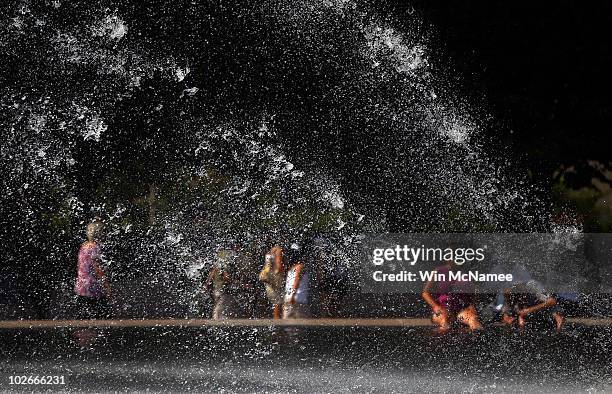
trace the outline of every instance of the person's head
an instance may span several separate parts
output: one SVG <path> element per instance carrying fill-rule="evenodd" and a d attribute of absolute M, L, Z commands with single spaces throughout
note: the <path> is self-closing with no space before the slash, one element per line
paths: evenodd
<path fill-rule="evenodd" d="M 102 233 L 103 226 L 101 222 L 97 220 L 94 220 L 94 221 L 87 225 L 86 232 L 88 241 L 92 242 L 99 241 L 100 238 Z"/>

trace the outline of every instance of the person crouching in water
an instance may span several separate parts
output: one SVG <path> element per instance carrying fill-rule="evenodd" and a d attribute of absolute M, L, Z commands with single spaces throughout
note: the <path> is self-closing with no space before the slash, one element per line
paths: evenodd
<path fill-rule="evenodd" d="M 285 293 L 283 315 L 283 319 L 302 318 L 306 318 L 310 317 L 309 301 L 310 283 L 310 274 L 303 254 L 298 246 L 293 244 L 290 253 L 290 267 L 287 272 L 285 287 Z"/>
<path fill-rule="evenodd" d="M 450 329 L 452 322 L 458 322 L 467 326 L 471 330 L 478 330 L 483 328 L 479 320 L 475 306 L 475 297 L 473 291 L 466 287 L 467 283 L 456 280 L 449 280 L 449 272 L 455 268 L 456 264 L 452 261 L 449 261 L 436 269 L 437 277 L 445 280 L 434 281 L 430 280 L 425 285 L 422 293 L 422 297 L 431 308 L 433 312 L 431 320 L 435 324 L 443 331 Z M 431 293 L 433 289 L 435 296 Z"/>
<path fill-rule="evenodd" d="M 502 311 L 502 319 L 505 324 L 512 325 L 516 323 L 521 330 L 524 329 L 528 321 L 536 324 L 539 322 L 554 321 L 556 330 L 559 332 L 564 324 L 564 317 L 557 306 L 557 302 L 555 298 L 547 293 L 542 285 L 537 280 L 528 280 L 530 281 L 516 283 L 510 288 L 504 290 L 504 301 Z"/>
<path fill-rule="evenodd" d="M 275 244 L 265 256 L 264 266 L 259 275 L 259 280 L 264 283 L 267 297 L 272 306 L 272 314 L 274 319 L 280 319 L 281 315 L 283 299 L 283 287 L 285 284 L 285 275 L 283 261 L 283 252 L 281 247 Z"/>
<path fill-rule="evenodd" d="M 102 231 L 102 223 L 98 221 L 94 221 L 88 225 L 86 230 L 87 240 L 81 246 L 78 253 L 77 274 L 74 290 L 77 297 L 78 313 L 80 318 L 104 318 L 109 317 L 110 311 L 109 301 L 111 297 L 111 292 L 108 277 L 102 265 L 99 239 Z"/>

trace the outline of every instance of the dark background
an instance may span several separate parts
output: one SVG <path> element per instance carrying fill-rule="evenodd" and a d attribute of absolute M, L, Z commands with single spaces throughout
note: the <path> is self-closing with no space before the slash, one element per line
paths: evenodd
<path fill-rule="evenodd" d="M 572 1 L 542 2 L 510 1 L 456 1 L 442 2 L 416 1 L 415 6 L 437 30 L 440 46 L 451 57 L 454 68 L 462 74 L 466 93 L 483 94 L 499 125 L 499 130 L 490 130 L 511 141 L 517 153 L 527 159 L 532 170 L 543 178 L 549 178 L 553 169 L 561 163 L 568 163 L 585 158 L 609 161 L 612 136 L 610 132 L 611 108 L 610 88 L 611 84 L 612 49 L 608 38 L 612 14 L 612 6 L 609 2 L 599 1 L 584 3 Z M 397 2 L 397 12 L 406 12 L 406 7 Z"/>
<path fill-rule="evenodd" d="M 131 30 L 128 37 L 137 37 L 153 51 L 167 52 L 196 61 L 193 72 L 185 82 L 207 87 L 191 101 L 177 98 L 184 86 L 170 85 L 153 75 L 131 97 L 102 113 L 109 121 L 109 136 L 102 147 L 81 143 L 76 153 L 80 198 L 86 205 L 109 174 L 128 173 L 114 187 L 121 192 L 133 187 L 133 195 L 145 195 L 148 184 L 172 167 L 179 167 L 190 160 L 182 156 L 181 147 L 190 142 L 173 138 L 171 134 L 182 122 L 180 111 L 188 113 L 184 116 L 203 114 L 222 120 L 223 114 L 262 110 L 252 106 L 267 88 L 273 89 L 266 104 L 288 113 L 288 150 L 307 159 L 312 152 L 322 152 L 326 163 L 345 180 L 346 191 L 370 189 L 373 203 L 387 199 L 382 191 L 399 192 L 371 182 L 367 172 L 379 160 L 375 153 L 359 150 L 360 142 L 345 138 L 334 128 L 333 115 L 350 119 L 353 114 L 329 111 L 329 107 L 303 109 L 302 100 L 315 102 L 343 71 L 327 65 L 328 75 L 317 74 L 318 64 L 327 60 L 325 51 L 306 51 L 300 35 L 290 29 L 274 33 L 267 44 L 278 51 L 257 52 L 257 42 L 265 35 L 266 21 L 255 27 L 239 14 L 252 5 L 246 0 L 233 8 L 216 1 L 194 6 L 189 2 L 160 1 L 134 4 L 107 1 L 109 8 L 116 8 Z M 486 138 L 496 142 L 487 146 L 492 157 L 500 146 L 510 150 L 510 159 L 518 175 L 528 172 L 541 200 L 550 203 L 554 169 L 588 159 L 609 162 L 612 134 L 608 132 L 610 118 L 611 50 L 608 36 L 612 7 L 608 2 L 590 2 L 586 5 L 573 2 L 435 2 L 419 0 L 410 3 L 402 1 L 367 2 L 367 8 L 390 19 L 400 30 L 416 12 L 433 33 L 429 52 L 438 69 L 446 70 L 460 96 L 489 116 L 483 131 Z M 31 195 L 35 211 L 43 213 L 31 225 L 24 221 L 22 200 L 3 199 L 2 232 L 6 271 L 28 292 L 28 303 L 47 308 L 50 277 L 73 276 L 64 269 L 74 265 L 75 252 L 82 239 L 82 223 L 70 223 L 70 229 L 58 236 L 57 228 L 50 225 L 44 213 L 54 207 L 43 196 Z M 68 98 L 84 85 L 84 91 L 91 82 L 78 76 L 69 81 L 39 58 L 52 36 L 28 37 L 30 48 L 22 49 L 18 46 L 2 61 L 1 86 L 34 95 L 63 90 Z M 402 231 L 404 219 L 412 213 L 400 209 L 423 197 L 420 207 L 427 207 L 427 197 L 419 196 L 419 184 L 414 195 L 407 190 L 386 208 L 395 214 L 395 230 Z M 59 16 L 45 9 L 56 23 L 79 25 L 91 4 L 85 2 L 63 5 Z M 326 34 L 342 36 L 343 26 L 326 26 Z M 376 146 L 376 129 L 351 135 L 371 138 Z M 367 176 L 355 176 L 354 155 Z M 192 8 L 200 15 L 210 15 L 209 21 L 190 18 Z M 285 70 L 277 59 L 299 60 Z M 303 132 L 312 126 L 322 134 L 314 137 Z M 266 73 L 271 73 L 276 79 L 266 86 Z M 234 88 L 239 94 L 227 96 L 227 86 Z M 162 112 L 152 111 L 161 102 L 165 104 Z M 435 218 L 437 213 L 424 211 L 419 214 Z M 209 26 L 206 40 L 198 33 Z M 310 53 L 318 53 L 322 58 L 307 58 Z M 13 287 L 16 282 L 6 281 L 3 286 Z M 110 87 L 113 81 L 101 81 Z M 316 116 L 331 113 L 330 118 Z"/>

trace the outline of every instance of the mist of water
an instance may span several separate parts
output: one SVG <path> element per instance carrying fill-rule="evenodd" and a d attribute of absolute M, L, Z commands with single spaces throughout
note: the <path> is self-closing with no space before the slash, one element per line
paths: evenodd
<path fill-rule="evenodd" d="M 5 250 L 3 258 L 18 265 L 37 264 L 23 258 L 41 252 L 34 245 L 43 244 L 48 270 L 69 273 L 75 251 L 65 250 L 83 237 L 83 226 L 95 216 L 106 222 L 106 264 L 124 281 L 143 276 L 150 285 L 166 288 L 174 302 L 187 305 L 199 289 L 202 276 L 214 262 L 217 250 L 239 245 L 250 253 L 261 252 L 264 241 L 301 242 L 307 237 L 324 238 L 335 265 L 353 266 L 356 239 L 363 232 L 390 232 L 389 213 L 401 198 L 404 231 L 500 230 L 508 220 L 524 231 L 537 228 L 546 218 L 532 215 L 543 207 L 522 178 L 513 176 L 511 160 L 488 156 L 480 137 L 487 124 L 486 111 L 465 101 L 451 81 L 455 78 L 431 59 L 436 33 L 415 16 L 401 24 L 350 0 L 306 0 L 288 3 L 271 1 L 226 11 L 245 26 L 236 27 L 237 42 L 247 41 L 242 48 L 223 47 L 229 56 L 257 53 L 242 69 L 259 83 L 253 90 L 258 105 L 247 108 L 237 76 L 228 68 L 229 87 L 206 86 L 206 62 L 191 58 L 140 35 L 128 10 L 72 7 L 76 19 L 63 24 L 55 11 L 72 5 L 57 1 L 42 7 L 24 0 L 3 14 L 1 48 L 17 67 L 14 83 L 5 83 L 0 100 L 4 138 L 1 143 L 3 205 L 15 245 Z M 170 10 L 198 26 L 184 42 L 201 30 L 205 44 L 218 38 L 206 23 L 205 12 L 192 16 L 188 10 Z M 198 98 L 220 89 L 216 97 L 235 104 L 207 110 Z M 129 148 L 118 146 L 117 141 L 131 141 L 127 124 L 148 129 L 146 138 L 133 141 Z M 307 81 L 285 79 L 305 68 L 317 78 Z M 154 104 L 131 112 L 122 107 L 139 104 L 144 95 Z M 101 184 L 85 187 L 88 171 Z M 202 45 L 201 58 L 206 58 L 213 44 Z M 122 167 L 142 178 L 123 178 Z M 124 192 L 138 183 L 129 200 Z M 31 54 L 20 53 L 21 48 L 31 48 Z M 167 129 L 155 128 L 167 120 Z M 339 142 L 337 151 L 328 142 Z M 307 120 L 306 129 L 296 125 Z"/>

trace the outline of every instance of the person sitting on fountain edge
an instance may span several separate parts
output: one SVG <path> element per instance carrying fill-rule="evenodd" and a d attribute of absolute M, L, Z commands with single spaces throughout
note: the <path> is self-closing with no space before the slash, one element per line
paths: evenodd
<path fill-rule="evenodd" d="M 435 324 L 443 331 L 450 329 L 451 323 L 456 321 L 469 327 L 470 330 L 478 330 L 483 328 L 479 320 L 475 306 L 474 294 L 472 289 L 466 287 L 467 283 L 456 280 L 449 280 L 449 272 L 455 268 L 456 264 L 452 261 L 447 261 L 445 264 L 437 268 L 438 278 L 444 277 L 444 280 L 435 281 L 431 280 L 426 283 L 422 292 L 422 296 L 425 301 L 431 308 L 433 312 L 431 320 Z M 435 298 L 432 296 L 431 291 L 435 286 Z"/>
<path fill-rule="evenodd" d="M 542 285 L 537 280 L 527 280 L 529 281 L 515 283 L 512 287 L 504 290 L 504 302 L 502 319 L 505 324 L 512 325 L 516 323 L 520 329 L 524 329 L 528 321 L 533 322 L 535 324 L 552 320 L 555 324 L 556 330 L 560 331 L 564 323 L 564 318 L 559 308 L 557 308 L 557 302 L 555 298 L 547 293 Z"/>

